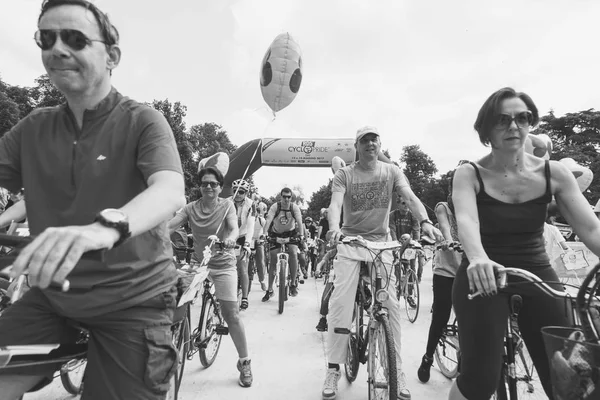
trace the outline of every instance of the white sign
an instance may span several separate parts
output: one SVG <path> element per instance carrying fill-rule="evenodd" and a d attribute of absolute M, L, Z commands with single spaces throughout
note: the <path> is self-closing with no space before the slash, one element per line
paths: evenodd
<path fill-rule="evenodd" d="M 341 139 L 337 139 L 325 138 L 321 139 L 291 138 L 267 138 L 262 140 L 262 165 L 285 166 L 330 167 L 332 162 L 333 157 L 338 156 L 344 160 L 347 164 L 354 162 L 356 155 L 354 144 L 354 139 L 347 138 Z"/>

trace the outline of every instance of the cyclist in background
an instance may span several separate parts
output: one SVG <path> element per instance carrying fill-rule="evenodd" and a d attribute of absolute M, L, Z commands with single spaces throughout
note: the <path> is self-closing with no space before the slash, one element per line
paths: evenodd
<path fill-rule="evenodd" d="M 232 199 L 235 206 L 239 230 L 239 235 L 236 242 L 238 246 L 241 246 L 237 261 L 238 278 L 239 278 L 242 290 L 242 297 L 240 306 L 240 310 L 245 311 L 248 307 L 249 278 L 248 275 L 248 264 L 249 254 L 245 254 L 250 247 L 253 238 L 256 213 L 255 206 L 253 200 L 248 196 L 250 188 L 250 184 L 246 181 L 242 179 L 237 179 L 232 183 L 233 195 Z"/>
<path fill-rule="evenodd" d="M 280 191 L 281 200 L 272 205 L 267 215 L 264 234 L 271 237 L 294 238 L 303 239 L 304 233 L 301 211 L 299 207 L 292 201 L 293 191 L 289 188 L 285 187 Z M 269 278 L 268 290 L 262 300 L 264 302 L 268 301 L 273 295 L 273 286 L 277 270 L 277 254 L 281 246 L 274 243 L 270 249 Z M 290 243 L 287 246 L 287 251 L 289 263 L 289 271 L 291 282 L 295 282 L 298 266 L 298 245 Z M 296 285 L 290 285 L 290 296 L 297 296 L 298 290 Z"/>
<path fill-rule="evenodd" d="M 267 285 L 265 281 L 265 246 L 263 242 L 264 238 L 263 232 L 266 223 L 265 214 L 267 210 L 267 205 L 260 201 L 256 207 L 257 211 L 256 219 L 254 228 L 253 243 L 255 253 L 253 262 L 256 269 L 261 287 L 261 290 L 266 291 L 267 289 Z M 249 265 L 249 269 L 254 266 Z"/>
<path fill-rule="evenodd" d="M 393 240 L 399 240 L 403 234 L 409 234 L 413 240 L 418 241 L 420 238 L 420 230 L 419 221 L 413 215 L 402 198 L 398 195 L 397 200 L 397 206 L 398 208 L 390 213 L 389 222 L 390 232 L 392 236 Z M 420 283 L 423 269 L 423 261 L 422 257 L 418 257 L 409 261 L 411 269 L 416 272 Z M 410 296 L 408 301 L 411 307 L 417 307 L 413 300 Z M 418 261 L 418 270 L 415 268 L 417 263 Z"/>
<path fill-rule="evenodd" d="M 200 183 L 201 198 L 186 205 L 169 223 L 169 229 L 172 233 L 179 227 L 187 222 L 190 226 L 194 240 L 194 250 L 199 262 L 202 262 L 205 247 L 210 243 L 209 236 L 216 235 L 223 243 L 225 248 L 222 252 L 214 250 L 208 264 L 209 277 L 214 284 L 215 294 L 221 306 L 222 313 L 239 356 L 237 368 L 240 373 L 238 382 L 243 388 L 252 386 L 253 379 L 244 325 L 239 314 L 237 291 L 238 280 L 235 253 L 233 249 L 239 236 L 238 218 L 231 198 L 224 199 L 219 197 L 223 187 L 224 179 L 222 174 L 218 169 L 211 167 L 201 168 L 198 174 L 198 179 Z"/>

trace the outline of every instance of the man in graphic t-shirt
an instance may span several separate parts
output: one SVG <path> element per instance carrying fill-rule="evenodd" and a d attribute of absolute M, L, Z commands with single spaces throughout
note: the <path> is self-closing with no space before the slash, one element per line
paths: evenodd
<path fill-rule="evenodd" d="M 273 204 L 269 210 L 266 219 L 264 231 L 265 236 L 274 237 L 295 237 L 301 240 L 304 238 L 304 228 L 300 208 L 292 202 L 292 198 L 293 194 L 290 188 L 285 187 L 281 191 L 281 201 Z M 269 285 L 266 293 L 262 300 L 264 302 L 268 301 L 273 295 L 273 285 L 277 268 L 277 254 L 281 246 L 279 245 L 273 245 L 270 249 L 269 278 Z M 290 243 L 287 246 L 287 250 L 291 282 L 295 282 L 298 266 L 298 245 Z M 297 289 L 296 285 L 290 285 L 290 296 L 297 296 Z"/>

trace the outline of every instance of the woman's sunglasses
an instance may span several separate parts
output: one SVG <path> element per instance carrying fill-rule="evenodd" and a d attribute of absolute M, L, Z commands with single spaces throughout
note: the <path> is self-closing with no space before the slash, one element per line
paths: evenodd
<path fill-rule="evenodd" d="M 200 185 L 203 188 L 207 188 L 209 186 L 213 189 L 217 188 L 219 185 L 219 183 L 217 182 L 201 182 Z"/>
<path fill-rule="evenodd" d="M 62 42 L 75 51 L 79 51 L 92 44 L 92 42 L 97 42 L 106 43 L 102 40 L 90 39 L 83 33 L 77 30 L 69 29 L 52 30 L 50 29 L 41 29 L 35 33 L 34 38 L 37 45 L 43 50 L 50 50 L 55 44 L 59 35 Z"/>
<path fill-rule="evenodd" d="M 494 124 L 497 129 L 507 129 L 511 124 L 514 120 L 518 128 L 523 128 L 530 127 L 533 120 L 533 114 L 529 111 L 523 111 L 513 116 L 506 114 L 500 114 L 496 116 L 495 124 Z"/>
<path fill-rule="evenodd" d="M 246 193 L 246 191 L 241 189 L 239 189 L 236 193 L 236 194 L 241 195 L 245 195 Z"/>

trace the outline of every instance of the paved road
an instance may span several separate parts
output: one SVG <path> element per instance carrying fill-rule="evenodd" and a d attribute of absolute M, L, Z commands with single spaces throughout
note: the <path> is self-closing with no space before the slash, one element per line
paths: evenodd
<path fill-rule="evenodd" d="M 300 286 L 299 296 L 288 301 L 283 315 L 277 313 L 276 298 L 267 303 L 261 303 L 262 292 L 256 281 L 249 296 L 250 308 L 242 314 L 246 328 L 252 360 L 254 384 L 251 388 L 242 388 L 237 384 L 238 374 L 236 367 L 237 355 L 230 337 L 224 336 L 216 362 L 208 370 L 202 367 L 197 357 L 186 363 L 183 385 L 179 395 L 182 400 L 208 399 L 213 400 L 253 399 L 268 400 L 319 400 L 326 369 L 325 346 L 325 335 L 314 330 L 318 319 L 319 302 L 323 287 L 322 280 L 309 279 L 306 284 Z M 401 309 L 403 320 L 402 355 L 409 388 L 414 400 L 446 399 L 451 383 L 433 366 L 429 384 L 419 383 L 416 373 L 426 344 L 432 298 L 431 287 L 431 269 L 426 266 L 422 283 L 420 315 L 414 325 L 407 321 L 403 303 Z M 353 384 L 348 384 L 344 377 L 340 380 L 338 400 L 362 400 L 368 398 L 365 368 L 361 365 L 358 378 Z M 51 386 L 38 393 L 26 395 L 25 400 L 76 399 L 64 391 L 57 379 Z M 199 307 L 195 306 L 195 319 L 199 314 Z"/>

